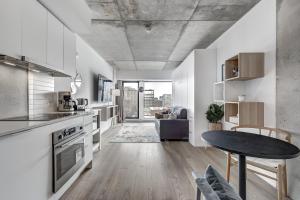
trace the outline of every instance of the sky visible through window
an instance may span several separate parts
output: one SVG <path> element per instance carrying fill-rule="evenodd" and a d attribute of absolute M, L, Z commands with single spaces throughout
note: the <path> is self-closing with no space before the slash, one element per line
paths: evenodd
<path fill-rule="evenodd" d="M 157 97 L 158 98 L 164 94 L 172 94 L 172 82 L 145 82 L 144 85 L 144 89 L 147 90 L 153 89 L 154 91 L 154 97 Z"/>

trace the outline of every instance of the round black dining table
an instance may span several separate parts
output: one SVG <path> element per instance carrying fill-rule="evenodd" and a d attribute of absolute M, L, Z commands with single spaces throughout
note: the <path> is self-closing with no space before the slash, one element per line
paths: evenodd
<path fill-rule="evenodd" d="M 274 138 L 257 134 L 235 131 L 227 131 L 224 130 L 220 131 L 209 131 L 202 134 L 202 138 L 209 144 L 214 147 L 228 152 L 238 154 L 239 158 L 239 194 L 242 199 L 246 200 L 246 156 L 259 158 L 272 159 L 290 159 L 298 157 L 300 154 L 299 148 L 287 142 Z"/>

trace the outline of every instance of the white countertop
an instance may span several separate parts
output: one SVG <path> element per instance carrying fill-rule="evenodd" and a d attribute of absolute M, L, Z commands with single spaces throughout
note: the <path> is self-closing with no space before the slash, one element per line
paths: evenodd
<path fill-rule="evenodd" d="M 0 121 L 0 137 L 1 137 L 26 131 L 36 128 L 52 124 L 57 123 L 62 121 L 67 120 L 74 118 L 86 116 L 91 115 L 93 115 L 93 112 L 87 111 L 78 111 L 76 115 L 73 115 L 55 119 L 54 120 L 44 121 Z"/>

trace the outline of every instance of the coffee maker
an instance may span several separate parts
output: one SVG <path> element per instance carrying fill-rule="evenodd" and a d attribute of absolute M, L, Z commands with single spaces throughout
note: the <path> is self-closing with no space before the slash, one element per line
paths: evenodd
<path fill-rule="evenodd" d="M 75 101 L 72 100 L 71 96 L 71 92 L 67 91 L 62 91 L 64 92 L 58 92 L 58 111 L 67 112 L 74 111 L 74 105 L 76 105 Z"/>

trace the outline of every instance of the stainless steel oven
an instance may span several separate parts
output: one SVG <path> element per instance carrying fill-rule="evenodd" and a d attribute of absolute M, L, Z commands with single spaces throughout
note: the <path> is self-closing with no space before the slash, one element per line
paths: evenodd
<path fill-rule="evenodd" d="M 85 133 L 82 126 L 78 126 L 70 127 L 54 132 L 52 136 L 53 138 L 53 192 L 57 192 L 76 172 L 84 163 L 84 159 L 85 153 L 84 149 L 85 145 Z"/>

